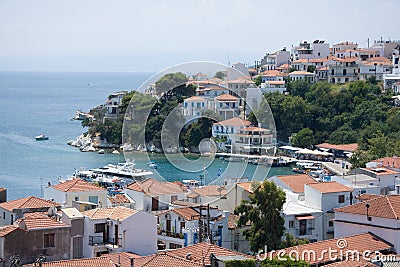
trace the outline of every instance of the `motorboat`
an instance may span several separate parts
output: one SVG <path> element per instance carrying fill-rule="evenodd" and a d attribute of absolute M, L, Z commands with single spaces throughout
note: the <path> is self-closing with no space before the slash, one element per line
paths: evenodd
<path fill-rule="evenodd" d="M 153 174 L 153 172 L 147 170 L 141 169 L 136 169 L 135 167 L 135 163 L 132 161 L 128 161 L 124 163 L 113 164 L 109 164 L 105 166 L 99 168 L 93 169 L 88 170 L 91 171 L 95 177 L 99 176 L 108 177 L 114 177 L 123 178 L 131 180 L 133 179 L 138 180 L 145 179 L 147 175 L 148 176 Z"/>
<path fill-rule="evenodd" d="M 98 152 L 98 154 L 105 154 L 105 150 L 104 149 L 100 149 Z"/>
<path fill-rule="evenodd" d="M 36 141 L 40 141 L 47 140 L 50 138 L 45 135 L 43 134 L 40 135 L 39 135 L 35 137 Z"/>
<path fill-rule="evenodd" d="M 120 152 L 116 149 L 115 148 L 112 152 L 112 154 L 120 154 Z"/>
<path fill-rule="evenodd" d="M 151 161 L 151 162 L 147 164 L 150 168 L 158 169 L 157 168 L 158 166 L 156 162 Z"/>

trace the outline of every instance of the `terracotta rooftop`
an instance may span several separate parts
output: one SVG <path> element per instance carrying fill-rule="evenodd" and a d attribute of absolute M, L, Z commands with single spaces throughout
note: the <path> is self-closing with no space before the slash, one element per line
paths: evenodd
<path fill-rule="evenodd" d="M 267 70 L 263 72 L 259 75 L 266 77 L 270 77 L 281 76 L 281 72 L 277 70 Z"/>
<path fill-rule="evenodd" d="M 354 143 L 352 144 L 338 144 L 338 145 L 327 143 L 321 143 L 323 144 L 319 144 L 315 146 L 319 148 L 324 148 L 336 150 L 339 150 L 353 152 L 357 150 L 358 148 L 358 144 Z"/>
<path fill-rule="evenodd" d="M 385 158 L 380 158 L 373 161 L 378 163 L 378 167 L 380 164 L 380 166 L 388 168 L 393 168 L 400 169 L 400 157 L 383 157 Z"/>
<path fill-rule="evenodd" d="M 79 192 L 98 191 L 105 191 L 106 189 L 85 181 L 78 178 L 74 178 L 74 179 L 52 186 L 54 189 L 65 192 Z"/>
<path fill-rule="evenodd" d="M 183 267 L 194 267 L 205 266 L 201 264 L 201 263 L 189 260 L 184 257 L 187 255 L 181 256 L 176 256 L 169 252 L 161 252 L 156 254 L 139 258 L 138 259 L 134 259 L 134 265 L 132 266 L 154 267 L 164 267 L 168 266 Z"/>
<path fill-rule="evenodd" d="M 353 214 L 366 215 L 367 211 L 366 204 L 369 204 L 368 212 L 368 216 L 400 220 L 400 195 L 389 195 L 387 196 L 383 196 L 370 199 L 356 204 L 335 209 L 336 212 L 350 213 Z"/>
<path fill-rule="evenodd" d="M 289 76 L 296 75 L 315 75 L 315 74 L 310 72 L 304 71 L 294 71 L 290 73 L 289 72 Z"/>
<path fill-rule="evenodd" d="M 113 262 L 115 264 L 119 264 L 120 267 L 131 267 L 131 261 L 135 259 L 141 258 L 142 256 L 133 253 L 125 252 L 121 252 L 119 253 L 107 254 L 100 256 L 106 258 L 107 258 Z"/>
<path fill-rule="evenodd" d="M 276 68 L 279 69 L 290 69 L 291 67 L 292 66 L 287 63 L 283 64 Z"/>
<path fill-rule="evenodd" d="M 39 212 L 36 212 L 32 213 L 25 213 L 23 218 L 19 220 L 18 221 L 18 226 L 26 230 L 39 229 L 47 229 L 54 228 L 67 227 L 71 227 L 67 224 L 62 222 L 48 216 L 47 213 Z"/>
<path fill-rule="evenodd" d="M 316 182 L 312 183 L 308 183 L 307 185 L 315 189 L 324 194 L 325 193 L 347 192 L 351 192 L 354 190 L 353 189 L 342 184 L 337 182 Z"/>
<path fill-rule="evenodd" d="M 206 266 L 210 265 L 210 253 L 214 254 L 216 256 L 243 256 L 251 258 L 251 256 L 234 251 L 224 248 L 218 246 L 210 243 L 203 242 L 197 244 L 173 250 L 166 252 L 170 255 L 174 255 L 180 257 L 185 258 L 187 254 L 190 254 L 193 261 L 199 263 L 203 263 L 203 260 Z"/>
<path fill-rule="evenodd" d="M 363 201 L 370 200 L 375 198 L 382 197 L 382 195 L 372 194 L 362 194 L 356 197 L 356 199 L 360 200 L 358 201 Z"/>
<path fill-rule="evenodd" d="M 226 189 L 222 186 L 214 185 L 207 185 L 202 187 L 194 188 L 192 191 L 198 195 L 203 196 L 223 196 L 227 193 Z"/>
<path fill-rule="evenodd" d="M 105 219 L 109 218 L 113 220 L 119 220 L 121 221 L 133 215 L 139 211 L 132 209 L 120 206 L 116 206 L 118 207 L 108 208 L 98 208 L 82 212 L 83 215 L 88 217 L 92 219 L 93 220 L 101 219 Z"/>
<path fill-rule="evenodd" d="M 376 176 L 389 175 L 393 175 L 400 174 L 400 172 L 389 169 L 382 167 L 379 167 L 375 168 L 362 168 L 360 169 L 365 170 L 376 175 Z"/>
<path fill-rule="evenodd" d="M 228 83 L 229 83 L 233 84 L 231 83 L 247 84 L 254 84 L 254 83 L 249 76 L 242 76 L 244 77 L 236 78 L 238 79 L 228 81 Z"/>
<path fill-rule="evenodd" d="M 8 225 L 6 226 L 1 226 L 0 229 L 0 237 L 3 237 L 15 231 L 16 230 L 23 230 L 19 228 L 16 226 L 12 225 Z"/>
<path fill-rule="evenodd" d="M 0 192 L 6 191 L 6 188 L 0 188 Z"/>
<path fill-rule="evenodd" d="M 47 200 L 33 196 L 29 196 L 21 199 L 0 203 L 0 207 L 6 210 L 11 211 L 12 211 L 16 209 L 37 209 L 51 207 L 61 207 L 61 204 L 48 200 Z"/>
<path fill-rule="evenodd" d="M 255 132 L 256 132 L 270 131 L 269 129 L 257 127 L 246 127 L 248 128 L 241 129 L 241 131 L 250 132 L 250 131 Z"/>
<path fill-rule="evenodd" d="M 177 194 L 181 194 L 185 193 L 185 190 L 179 185 L 175 183 L 163 181 L 159 181 L 155 179 L 151 178 L 149 178 L 141 182 L 136 181 L 128 185 L 127 188 L 128 189 L 152 195 Z"/>
<path fill-rule="evenodd" d="M 345 255 L 346 251 L 357 251 L 361 253 L 361 256 L 364 251 L 381 251 L 393 249 L 393 245 L 378 237 L 370 233 L 365 233 L 356 235 L 333 239 L 291 247 L 275 252 L 278 253 L 283 250 L 286 254 L 293 253 L 290 255 L 296 255 L 294 252 L 298 253 L 297 255 L 305 255 L 305 259 L 308 263 L 313 264 L 317 264 L 328 263 L 332 259 L 326 251 L 333 250 L 342 251 Z M 311 257 L 308 260 L 307 253 L 302 253 L 305 251 L 311 251 L 315 252 L 316 257 Z M 344 248 L 340 246 L 345 245 Z M 338 254 L 335 255 L 339 256 Z"/>
<path fill-rule="evenodd" d="M 182 217 L 187 221 L 196 220 L 199 218 L 200 214 L 199 212 L 190 207 L 184 207 L 180 208 L 177 208 L 169 210 L 167 210 L 157 214 L 157 216 L 161 215 L 166 213 L 173 212 Z"/>
<path fill-rule="evenodd" d="M 285 83 L 285 81 L 266 81 L 265 83 L 272 85 L 284 85 Z"/>
<path fill-rule="evenodd" d="M 194 96 L 190 97 L 184 100 L 185 101 L 205 101 L 207 100 L 203 97 L 197 96 Z"/>
<path fill-rule="evenodd" d="M 253 191 L 252 186 L 252 182 L 241 182 L 237 183 L 237 185 L 244 189 L 246 191 L 250 193 L 254 192 Z"/>
<path fill-rule="evenodd" d="M 124 194 L 116 194 L 115 196 L 111 197 L 109 197 L 110 202 L 113 204 L 119 204 L 130 203 L 130 201 L 128 197 Z"/>
<path fill-rule="evenodd" d="M 236 117 L 226 120 L 214 123 L 212 124 L 216 125 L 233 126 L 250 126 L 251 124 L 251 122 L 246 120 L 244 120 L 238 117 Z"/>
<path fill-rule="evenodd" d="M 304 193 L 304 185 L 306 184 L 315 182 L 316 181 L 306 174 L 298 174 L 294 175 L 282 176 L 278 176 L 276 177 L 289 187 L 292 192 L 296 193 Z"/>
<path fill-rule="evenodd" d="M 236 101 L 240 99 L 232 95 L 226 94 L 221 94 L 223 95 L 218 95 L 220 96 L 216 97 L 217 100 L 222 101 Z"/>
<path fill-rule="evenodd" d="M 361 257 L 357 260 L 354 260 L 350 259 L 336 262 L 329 264 L 323 266 L 325 267 L 377 267 L 377 265 L 363 259 L 363 257 Z"/>
<path fill-rule="evenodd" d="M 105 257 L 97 257 L 93 258 L 75 259 L 69 260 L 65 260 L 49 262 L 44 262 L 42 263 L 42 267 L 115 267 L 115 265 L 109 258 Z"/>

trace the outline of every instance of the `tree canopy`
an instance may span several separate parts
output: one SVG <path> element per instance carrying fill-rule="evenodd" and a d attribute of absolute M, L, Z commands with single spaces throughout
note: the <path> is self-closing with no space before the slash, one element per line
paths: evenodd
<path fill-rule="evenodd" d="M 245 226 L 248 222 L 252 223 L 250 229 L 245 230 L 244 233 L 245 237 L 250 241 L 251 250 L 256 252 L 266 246 L 270 249 L 277 249 L 281 247 L 282 243 L 281 239 L 284 233 L 284 219 L 282 218 L 280 213 L 286 198 L 283 190 L 279 188 L 272 182 L 265 180 L 257 189 L 253 194 L 249 195 L 249 200 L 242 200 L 241 204 L 235 209 L 235 214 L 240 215 L 238 223 L 238 227 Z"/>

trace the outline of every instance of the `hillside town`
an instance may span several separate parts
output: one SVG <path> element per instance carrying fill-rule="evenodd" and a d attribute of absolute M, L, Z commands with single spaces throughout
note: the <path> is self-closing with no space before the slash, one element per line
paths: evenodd
<path fill-rule="evenodd" d="M 221 183 L 205 185 L 195 182 L 159 181 L 147 173 L 137 179 L 132 179 L 115 190 L 93 183 L 93 174 L 98 178 L 99 172 L 84 173 L 56 184 L 49 183 L 43 190 L 43 197 L 30 196 L 8 201 L 7 188 L 0 189 L 0 260 L 6 266 L 97 266 L 123 267 L 140 266 L 261 266 L 265 260 L 288 255 L 308 266 L 398 266 L 400 249 L 400 159 L 395 155 L 371 158 L 358 164 L 350 159 L 362 149 L 357 142 L 331 143 L 322 141 L 312 145 L 296 146 L 292 135 L 280 143 L 280 132 L 261 122 L 254 123 L 249 112 L 263 108 L 264 94 L 273 93 L 289 97 L 288 84 L 302 80 L 308 84 L 323 83 L 341 85 L 359 81 L 372 81 L 379 86 L 381 93 L 391 92 L 391 104 L 394 108 L 400 105 L 400 40 L 377 40 L 365 47 L 349 41 L 331 45 L 323 40 L 301 41 L 299 45 L 269 53 L 252 64 L 237 63 L 212 78 L 200 72 L 189 77 L 184 86 L 194 86 L 194 94 L 183 98 L 179 110 L 185 120 L 194 120 L 210 110 L 221 119 L 211 124 L 211 139 L 216 142 L 218 155 L 230 161 L 240 160 L 254 164 L 276 166 L 292 166 L 295 174 L 266 176 L 258 183 L 244 177 L 226 178 Z M 268 250 L 259 244 L 255 251 L 254 236 L 249 235 L 257 219 L 248 219 L 245 212 L 240 212 L 245 202 L 257 206 L 253 196 L 262 195 L 269 187 L 284 194 L 283 205 L 278 209 L 283 231 L 279 245 Z M 69 143 L 88 151 L 111 148 L 115 151 L 143 151 L 160 152 L 156 144 L 113 144 L 97 136 L 82 136 Z M 123 99 L 129 92 L 119 92 L 109 96 L 103 108 L 102 121 L 116 121 L 125 113 Z M 162 97 L 154 84 L 147 88 L 143 95 L 158 98 Z M 95 114 L 80 112 L 75 119 L 91 121 L 95 118 Z M 101 177 L 113 179 L 113 175 L 102 170 Z M 264 202 L 279 202 L 265 197 Z M 265 229 L 273 229 L 275 225 L 266 225 Z M 175 153 L 180 146 L 170 149 Z M 275 211 L 270 209 L 266 217 Z"/>

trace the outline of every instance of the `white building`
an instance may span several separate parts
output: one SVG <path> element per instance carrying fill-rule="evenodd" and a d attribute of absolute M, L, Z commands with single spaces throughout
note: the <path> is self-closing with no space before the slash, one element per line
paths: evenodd
<path fill-rule="evenodd" d="M 328 81 L 330 83 L 345 83 L 353 81 L 357 81 L 359 78 L 359 65 L 360 59 L 357 57 L 353 57 L 349 58 L 337 58 L 333 59 L 333 62 L 329 64 Z"/>
<path fill-rule="evenodd" d="M 334 216 L 333 209 L 336 208 L 346 206 L 352 204 L 352 190 L 351 188 L 336 182 L 317 182 L 304 185 L 305 205 L 311 207 L 321 210 L 323 211 L 322 220 L 322 230 L 323 228 L 322 236 L 323 240 L 332 238 L 334 231 L 333 222 Z"/>
<path fill-rule="evenodd" d="M 285 46 L 282 50 L 269 54 L 267 53 L 261 61 L 261 66 L 263 70 L 275 70 L 277 67 L 290 62 L 290 52 L 286 50 Z"/>
<path fill-rule="evenodd" d="M 157 224 L 156 217 L 143 211 L 139 211 L 123 207 L 116 207 L 112 208 L 101 208 L 89 210 L 82 213 L 85 217 L 84 254 L 84 258 L 95 257 L 108 253 L 128 251 L 142 256 L 152 254 L 157 251 Z"/>
<path fill-rule="evenodd" d="M 162 182 L 152 178 L 148 178 L 143 181 L 136 181 L 126 187 L 124 190 L 127 195 L 135 201 L 135 209 L 144 211 L 148 212 L 152 211 L 167 210 L 172 202 L 185 199 L 186 189 L 175 183 L 169 182 Z"/>
<path fill-rule="evenodd" d="M 239 98 L 229 94 L 224 94 L 214 98 L 214 105 L 215 103 L 214 109 L 217 114 L 218 114 L 225 120 L 233 118 L 239 116 L 240 112 L 240 100 Z"/>
<path fill-rule="evenodd" d="M 107 190 L 101 187 L 95 185 L 91 183 L 85 181 L 78 178 L 74 178 L 74 179 L 55 185 L 44 188 L 44 197 L 47 199 L 52 199 L 55 201 L 63 204 L 63 207 L 75 207 L 81 211 L 95 207 L 107 207 L 108 203 L 107 196 Z"/>
<path fill-rule="evenodd" d="M 119 115 L 123 115 L 119 107 L 121 105 L 123 97 L 129 92 L 124 91 L 122 92 L 117 92 L 110 95 L 109 96 L 104 107 L 106 108 L 106 112 L 104 118 L 105 119 L 116 120 Z"/>
<path fill-rule="evenodd" d="M 329 56 L 329 43 L 325 43 L 325 41 L 321 40 L 316 40 L 311 43 L 309 43 L 306 41 L 301 42 L 298 46 L 292 47 L 292 56 L 293 60 L 303 59 L 306 58 L 310 59 L 317 58 L 323 58 Z"/>
<path fill-rule="evenodd" d="M 392 88 L 393 84 L 397 82 L 400 82 L 400 57 L 399 53 L 400 53 L 398 50 L 394 53 L 393 52 L 392 61 L 393 67 L 392 72 L 393 73 L 384 75 L 384 87 L 385 89 L 390 88 Z"/>
<path fill-rule="evenodd" d="M 309 72 L 305 71 L 294 71 L 290 73 L 289 74 L 290 80 L 293 81 L 298 81 L 300 80 L 307 81 L 310 83 L 315 83 L 316 81 L 316 74 L 314 73 Z"/>
<path fill-rule="evenodd" d="M 366 80 L 371 77 L 375 76 L 377 80 L 382 81 L 384 75 L 389 74 L 392 72 L 393 65 L 392 65 L 391 61 L 386 58 L 374 58 L 366 61 L 362 61 L 360 65 L 360 80 Z"/>
<path fill-rule="evenodd" d="M 347 41 L 346 41 L 336 44 L 332 45 L 332 55 L 336 55 L 338 51 L 350 50 L 354 50 L 354 51 L 358 49 L 358 45 L 359 44 Z"/>
<path fill-rule="evenodd" d="M 210 107 L 209 99 L 208 99 L 204 97 L 196 96 L 192 96 L 192 97 L 185 99 L 184 100 L 182 110 L 183 115 L 187 118 L 191 118 L 198 117 L 202 116 L 203 111 L 209 109 Z"/>
<path fill-rule="evenodd" d="M 240 129 L 238 133 L 234 135 L 233 152 L 246 152 L 252 154 L 256 153 L 257 154 L 264 154 L 274 148 L 273 145 L 273 136 L 271 130 L 259 127 L 249 127 Z"/>
<path fill-rule="evenodd" d="M 213 99 L 213 98 L 223 94 L 229 94 L 229 89 L 228 89 L 225 87 L 217 85 L 213 85 L 213 86 L 201 88 L 197 89 L 196 92 L 197 96 L 211 98 L 209 99 Z"/>
<path fill-rule="evenodd" d="M 341 238 L 351 234 L 356 234 L 369 232 L 393 244 L 396 253 L 400 253 L 400 231 L 399 227 L 400 221 L 400 195 L 390 195 L 388 196 L 381 196 L 362 202 L 356 204 L 335 209 L 334 230 L 335 228 L 335 238 Z"/>
<path fill-rule="evenodd" d="M 249 76 L 245 76 L 236 79 L 227 81 L 228 87 L 228 89 L 232 92 L 233 92 L 238 96 L 242 98 L 245 98 L 246 96 L 246 89 L 250 87 L 256 87 L 254 83 Z"/>
<path fill-rule="evenodd" d="M 217 143 L 219 149 L 226 151 L 230 150 L 232 143 L 233 135 L 239 132 L 239 129 L 250 126 L 252 122 L 245 120 L 244 120 L 238 117 L 235 117 L 230 119 L 214 123 L 213 122 L 212 132 L 212 136 Z"/>
<path fill-rule="evenodd" d="M 6 202 L 0 203 L 0 225 L 11 225 L 17 220 L 23 217 L 25 213 L 34 212 L 47 212 L 49 209 L 60 208 L 61 204 L 48 200 L 40 198 L 34 196 L 30 196 L 21 199 L 13 200 Z"/>
<path fill-rule="evenodd" d="M 377 179 L 378 181 L 378 185 L 382 187 L 386 187 L 387 189 L 391 191 L 395 189 L 395 186 L 399 180 L 400 176 L 400 172 L 385 168 L 386 167 L 373 167 L 371 168 L 361 168 L 360 171 L 362 173 L 370 176 Z"/>
<path fill-rule="evenodd" d="M 356 197 L 361 195 L 364 194 L 381 194 L 381 190 L 382 188 L 379 184 L 378 179 L 372 177 L 364 174 L 357 173 L 357 174 L 338 176 L 331 176 L 331 181 L 334 181 L 340 183 L 349 187 L 353 189 L 353 201 L 355 201 Z"/>
<path fill-rule="evenodd" d="M 213 205 L 218 205 L 214 203 L 223 197 L 225 200 L 225 196 L 227 192 L 225 186 L 213 185 L 206 185 L 197 188 L 193 188 L 190 193 L 186 195 L 188 201 L 193 203 L 202 204 L 213 203 Z"/>

